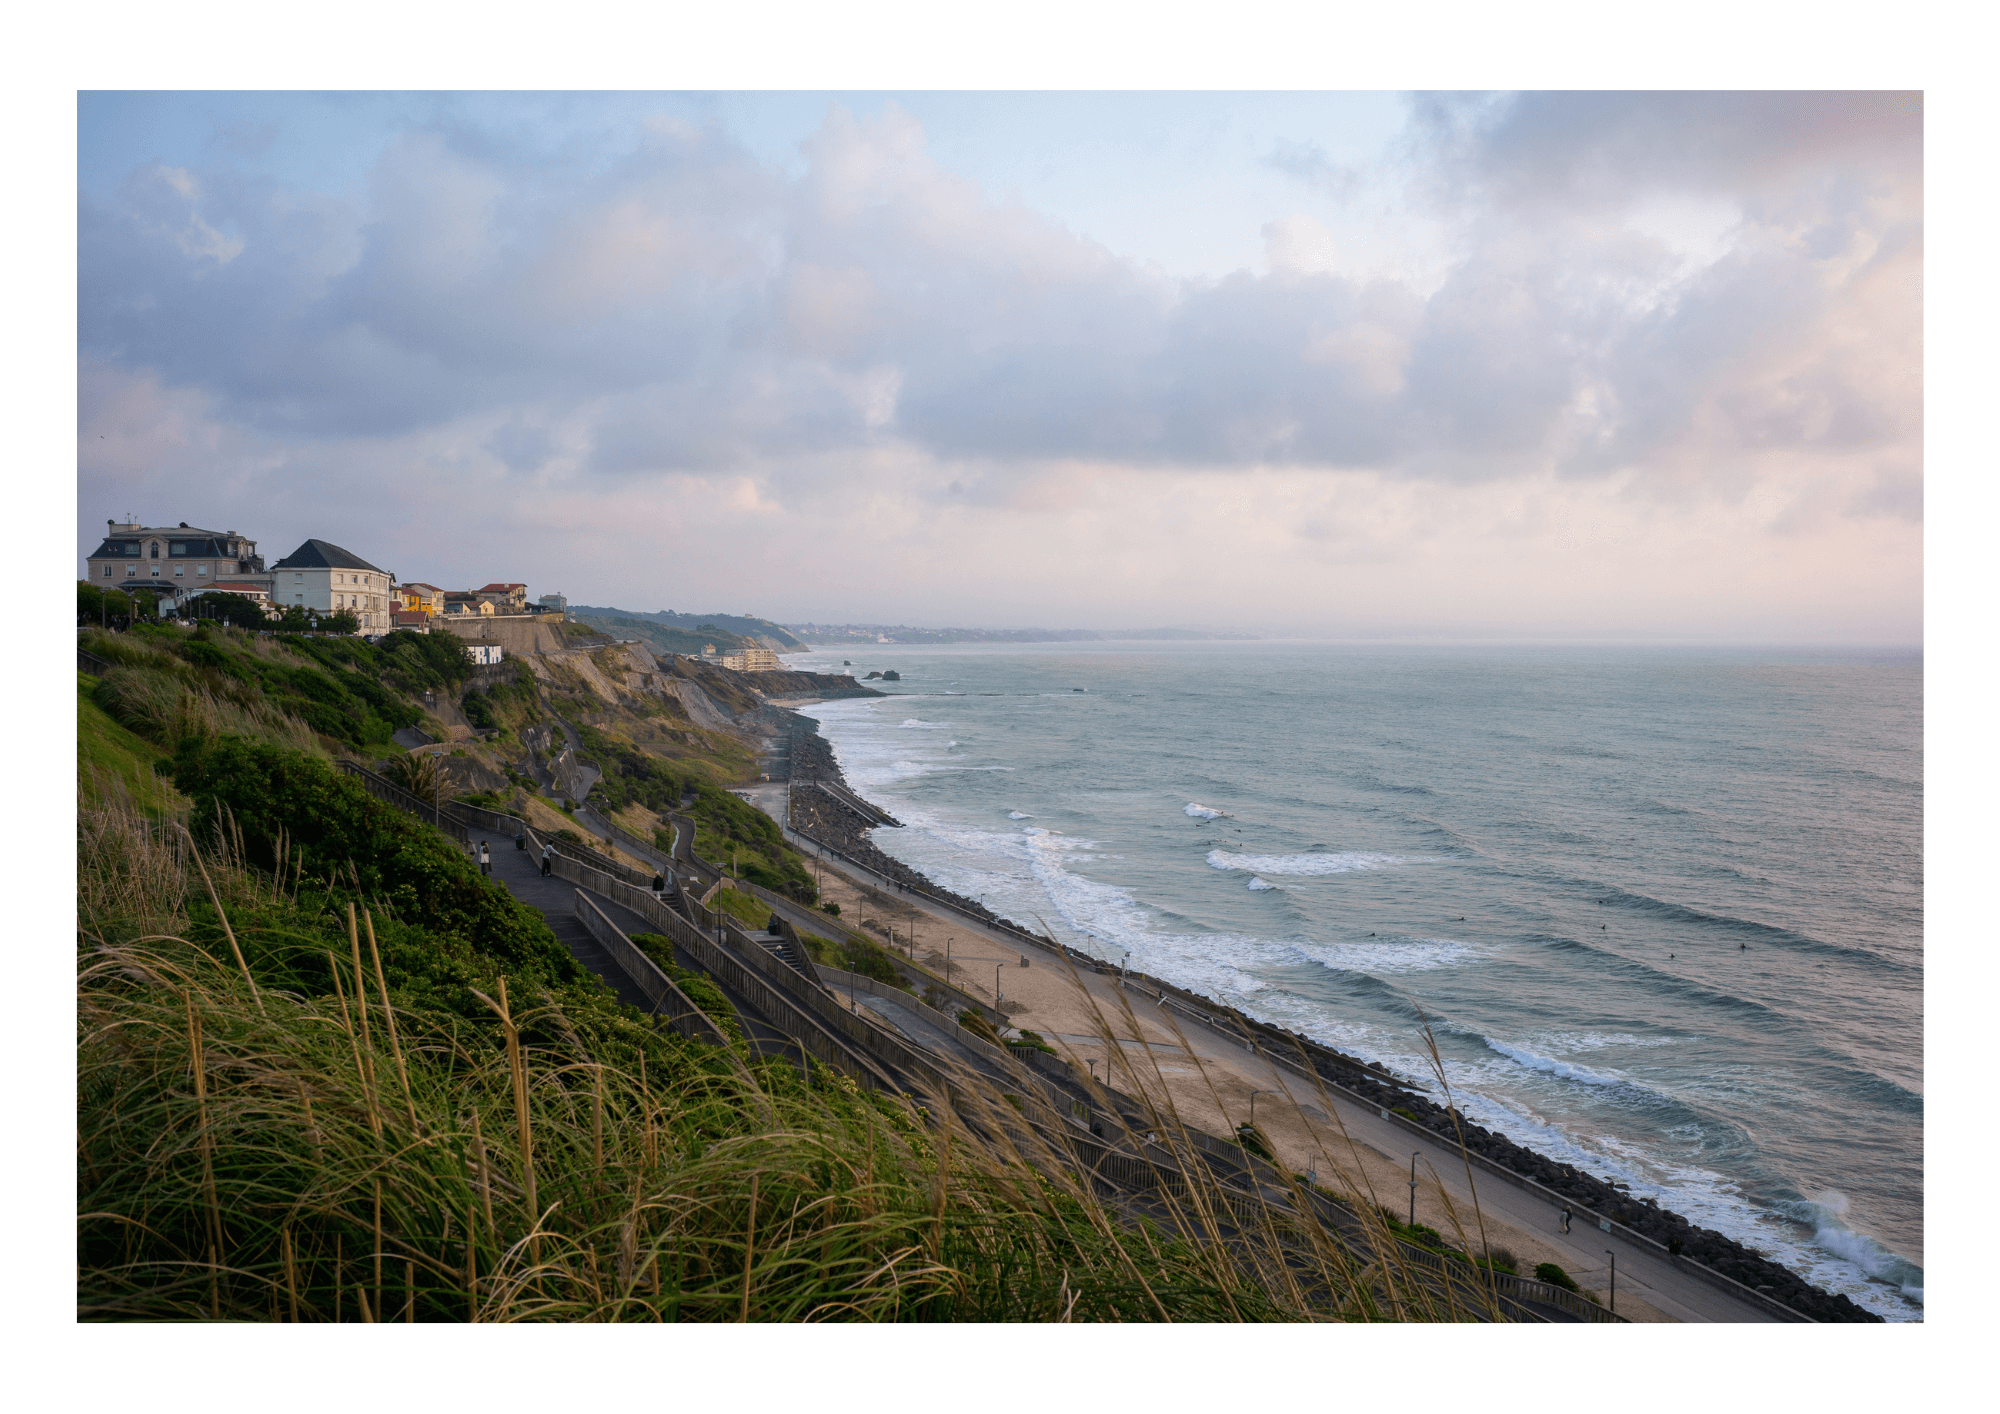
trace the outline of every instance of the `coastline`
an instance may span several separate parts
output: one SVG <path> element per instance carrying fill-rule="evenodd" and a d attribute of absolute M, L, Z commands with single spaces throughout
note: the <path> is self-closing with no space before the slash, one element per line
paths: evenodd
<path fill-rule="evenodd" d="M 1479 1167 L 1574 1207 L 1579 1225 L 1602 1219 L 1661 1251 L 1665 1260 L 1694 1264 L 1738 1287 L 1745 1297 L 1777 1304 L 1809 1320 L 1872 1323 L 1885 1320 L 1842 1295 L 1827 1292 L 1733 1238 L 1703 1227 L 1649 1199 L 1635 1200 L 1619 1186 L 1519 1144 L 1430 1099 L 1428 1081 L 1395 1074 L 1306 1037 L 1252 1018 L 1233 1007 L 1140 972 L 1129 972 L 1124 980 L 1157 998 L 1159 1006 L 1223 1033 L 1247 1036 L 1262 1051 L 1306 1062 L 1321 1080 L 1340 1087 L 1400 1125 L 1455 1145 L 1459 1136 Z M 854 794 L 815 721 L 800 717 L 792 748 L 791 829 L 882 878 L 887 889 L 905 893 L 1065 959 L 1077 969 L 1116 976 L 1119 970 L 946 889 L 877 847 L 869 835 L 878 824 L 838 798 Z"/>

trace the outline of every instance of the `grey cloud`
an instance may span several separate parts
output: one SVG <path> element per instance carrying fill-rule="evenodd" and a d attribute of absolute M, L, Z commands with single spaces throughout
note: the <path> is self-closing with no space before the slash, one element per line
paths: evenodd
<path fill-rule="evenodd" d="M 1913 340 L 1921 110 L 1903 101 L 1812 95 L 1535 95 L 1420 101 L 1414 127 L 1464 251 L 1435 289 L 1293 269 L 1177 284 L 1020 207 L 997 203 L 930 160 L 908 119 L 829 116 L 796 177 L 762 167 L 723 133 L 666 123 L 628 136 L 622 152 L 535 152 L 499 133 L 432 124 L 390 144 L 357 206 L 210 172 L 138 171 L 114 203 L 79 210 L 81 353 L 204 394 L 218 419 L 284 438 L 388 438 L 473 417 L 501 423 L 486 452 L 516 470 L 548 458 L 550 422 L 585 425 L 586 469 L 606 477 L 725 466 L 900 442 L 937 458 L 992 461 L 1091 458 L 1158 466 L 1302 464 L 1466 481 L 1555 465 L 1574 477 L 1655 463 L 1669 452 L 1913 446 L 1912 394 L 1880 383 L 1881 349 Z M 1605 220 L 1601 207 L 1678 185 L 1735 193 L 1745 213 L 1730 254 L 1690 276 L 1658 241 Z M 1319 150 L 1302 147 L 1272 159 L 1311 181 L 1338 175 Z M 1864 304 L 1883 337 L 1858 343 L 1842 333 Z"/>
<path fill-rule="evenodd" d="M 1453 183 L 1520 200 L 1628 198 L 1636 192 L 1678 188 L 1736 192 L 1829 159 L 1910 162 L 1922 151 L 1922 94 L 1887 92 L 1562 92 L 1509 95 L 1427 95 L 1413 103 L 1420 152 L 1436 162 L 1438 174 Z"/>

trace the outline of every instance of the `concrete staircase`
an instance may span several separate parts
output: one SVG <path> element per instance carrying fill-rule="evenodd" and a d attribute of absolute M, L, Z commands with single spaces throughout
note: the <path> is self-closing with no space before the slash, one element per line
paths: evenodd
<path fill-rule="evenodd" d="M 577 961 L 609 985 L 621 1001 L 645 1010 L 650 1004 L 620 966 L 591 935 L 574 913 L 540 909 L 551 930 Z"/>
<path fill-rule="evenodd" d="M 781 934 L 761 931 L 747 933 L 751 941 L 794 970 L 816 986 L 820 985 L 820 980 L 801 953 L 797 943 Z"/>

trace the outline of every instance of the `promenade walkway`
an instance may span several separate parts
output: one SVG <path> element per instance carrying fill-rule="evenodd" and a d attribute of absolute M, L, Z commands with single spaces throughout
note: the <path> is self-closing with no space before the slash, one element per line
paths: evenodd
<path fill-rule="evenodd" d="M 1034 1026 L 1080 1067 L 1096 1059 L 1096 1074 L 1122 1089 L 1146 1089 L 1156 1103 L 1171 1104 L 1187 1123 L 1224 1135 L 1249 1118 L 1254 1090 L 1257 1122 L 1293 1169 L 1326 1171 L 1329 1155 L 1380 1203 L 1402 1214 L 1409 1203 L 1408 1172 L 1412 1155 L 1417 1155 L 1417 1219 L 1450 1233 L 1449 1209 L 1475 1238 L 1474 1195 L 1491 1246 L 1512 1249 L 1528 1266 L 1555 1260 L 1584 1287 L 1607 1293 L 1615 1253 L 1619 1313 L 1637 1321 L 1776 1323 L 1776 1317 L 1670 1264 L 1618 1235 L 1601 1232 L 1579 1216 L 1568 1235 L 1560 1231 L 1559 1209 L 1543 1196 L 1476 1168 L 1469 1178 L 1461 1154 L 1441 1140 L 1422 1138 L 1383 1118 L 1375 1106 L 1319 1085 L 1207 1028 L 1172 1016 L 1137 987 L 1122 988 L 1117 977 L 1074 969 L 1063 955 L 1041 944 L 1030 970 L 1005 973 L 1008 997 L 1033 1000 L 1020 1024 Z M 896 890 L 894 884 L 788 830 L 787 840 L 851 884 L 890 893 L 898 908 L 914 908 L 935 921 L 935 937 L 953 936 L 966 952 L 979 943 L 1010 957 L 1039 946 L 928 897 Z M 771 784 L 742 792 L 783 825 L 783 787 Z M 1130 1066 L 1114 1065 L 1096 1033 L 1105 1019 L 1125 1041 Z M 992 975 L 954 969 L 955 979 L 969 990 L 991 992 Z"/>

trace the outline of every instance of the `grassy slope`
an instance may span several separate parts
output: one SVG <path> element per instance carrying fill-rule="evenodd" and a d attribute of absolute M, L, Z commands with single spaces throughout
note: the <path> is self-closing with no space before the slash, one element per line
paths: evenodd
<path fill-rule="evenodd" d="M 351 898 L 336 877 L 290 884 L 220 853 L 207 861 L 245 959 L 242 967 L 180 843 L 115 809 L 83 811 L 79 834 L 78 1303 L 81 1318 L 271 1320 L 990 1320 L 1277 1319 L 1309 1314 L 1278 1269 L 1245 1244 L 1226 1252 L 1200 1227 L 1137 1228 L 1105 1211 L 1054 1155 L 1037 1155 L 1037 1178 L 1008 1150 L 991 1151 L 948 1115 L 941 1133 L 898 1101 L 866 1096 L 822 1068 L 807 1087 L 790 1064 L 701 1046 L 653 1028 L 549 953 L 508 963 L 473 946 L 475 920 L 387 918 L 383 892 Z M 271 795 L 263 780 L 244 778 L 239 804 L 266 798 L 292 810 L 263 820 L 304 837 L 330 822 L 378 845 L 389 835 L 474 891 L 486 890 L 457 853 L 295 752 L 318 794 Z M 1369 1318 L 1372 1300 L 1322 1263 L 1314 1314 Z M 1000 1095 L 967 1088 L 984 1133 L 1032 1142 Z M 348 934 L 346 904 L 369 899 L 376 917 L 359 942 Z M 519 1061 L 498 1005 L 503 996 L 519 1024 Z"/>
<path fill-rule="evenodd" d="M 117 780 L 139 810 L 155 818 L 177 811 L 186 803 L 169 781 L 155 774 L 153 767 L 166 756 L 162 750 L 113 720 L 90 698 L 99 681 L 94 676 L 78 672 L 77 731 L 79 784 L 90 804 L 103 804 L 103 786 Z"/>

